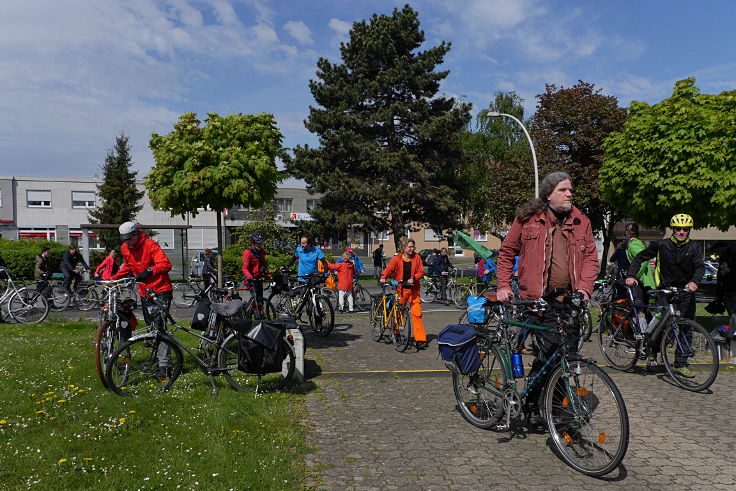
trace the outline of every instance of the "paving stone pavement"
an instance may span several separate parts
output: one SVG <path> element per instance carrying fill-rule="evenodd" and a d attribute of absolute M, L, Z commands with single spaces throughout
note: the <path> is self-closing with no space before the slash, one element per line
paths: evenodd
<path fill-rule="evenodd" d="M 736 452 L 736 371 L 722 370 L 710 393 L 691 393 L 674 386 L 664 374 L 609 372 L 622 393 L 630 416 L 630 444 L 622 465 L 603 479 L 590 478 L 571 469 L 550 450 L 549 435 L 533 433 L 510 439 L 508 433 L 479 429 L 466 422 L 457 410 L 450 377 L 438 356 L 435 337 L 442 327 L 457 320 L 460 311 L 452 309 L 424 313 L 431 345 L 428 351 L 397 353 L 389 343 L 371 341 L 366 314 L 338 316 L 335 333 L 324 339 L 307 334 L 307 371 L 316 387 L 306 397 L 305 423 L 309 428 L 308 444 L 315 451 L 307 456 L 308 485 L 320 489 L 458 489 L 498 487 L 504 489 L 590 489 L 608 487 L 643 489 L 687 488 L 736 489 L 736 473 L 731 462 Z M 586 343 L 583 353 L 602 361 L 596 342 Z"/>

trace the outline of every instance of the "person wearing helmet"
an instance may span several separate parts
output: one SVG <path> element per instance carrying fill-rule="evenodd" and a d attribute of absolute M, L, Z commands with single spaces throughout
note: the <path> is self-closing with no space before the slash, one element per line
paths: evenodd
<path fill-rule="evenodd" d="M 654 283 L 658 289 L 671 287 L 684 288 L 690 291 L 689 295 L 679 297 L 677 308 L 684 318 L 694 320 L 696 305 L 694 292 L 698 289 L 699 283 L 704 275 L 705 267 L 702 250 L 699 245 L 690 240 L 690 233 L 693 226 L 693 218 L 686 214 L 676 214 L 671 218 L 670 225 L 673 234 L 668 238 L 651 242 L 647 248 L 640 252 L 632 259 L 627 275 L 626 284 L 630 286 L 637 285 L 642 281 L 637 276 L 645 263 L 651 259 L 658 258 L 654 274 Z M 687 357 L 676 353 L 675 362 L 675 371 L 686 377 L 692 377 L 692 372 L 687 366 Z M 653 339 L 650 344 L 652 351 L 649 366 L 656 366 L 656 351 L 660 344 Z"/>
<path fill-rule="evenodd" d="M 255 286 L 256 298 L 263 298 L 263 283 L 255 280 L 268 278 L 268 268 L 266 260 L 266 254 L 263 245 L 264 239 L 262 233 L 256 232 L 250 236 L 250 247 L 246 248 L 243 253 L 243 261 L 242 270 L 244 277 L 244 286 L 248 287 Z"/>
<path fill-rule="evenodd" d="M 120 250 L 124 263 L 112 279 L 119 279 L 133 274 L 138 284 L 144 318 L 147 325 L 151 325 L 153 321 L 147 307 L 154 303 L 147 290 L 153 290 L 164 309 L 166 317 L 168 315 L 172 298 L 172 292 L 173 288 L 168 274 L 172 267 L 170 260 L 156 241 L 148 238 L 146 234 L 140 231 L 138 225 L 131 221 L 119 225 L 119 236 L 123 243 Z M 168 345 L 163 344 L 159 347 L 158 356 L 159 364 L 156 375 L 161 379 L 169 377 L 171 372 L 171 362 L 168 350 Z"/>

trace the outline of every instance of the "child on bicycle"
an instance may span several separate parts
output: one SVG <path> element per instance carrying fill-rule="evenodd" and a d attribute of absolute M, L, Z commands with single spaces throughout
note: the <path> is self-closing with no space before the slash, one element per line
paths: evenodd
<path fill-rule="evenodd" d="M 328 263 L 328 269 L 337 271 L 338 279 L 338 307 L 343 314 L 345 311 L 345 298 L 347 297 L 348 308 L 351 313 L 354 311 L 354 302 L 352 293 L 353 285 L 353 279 L 355 275 L 355 266 L 351 261 L 352 252 L 347 251 L 343 253 L 341 262 L 333 263 Z"/>

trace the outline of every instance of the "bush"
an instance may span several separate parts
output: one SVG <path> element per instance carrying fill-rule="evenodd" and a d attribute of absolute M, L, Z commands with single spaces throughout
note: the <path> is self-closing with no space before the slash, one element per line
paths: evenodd
<path fill-rule="evenodd" d="M 238 244 L 233 244 L 225 248 L 222 256 L 223 264 L 223 274 L 235 275 L 242 282 L 242 258 L 244 247 Z M 273 272 L 278 271 L 279 268 L 287 265 L 293 254 L 289 253 L 287 254 L 266 254 L 266 260 L 268 265 L 269 271 Z"/>
<path fill-rule="evenodd" d="M 36 257 L 39 253 L 42 246 L 49 247 L 50 253 L 48 260 L 49 268 L 51 272 L 59 272 L 59 265 L 64 254 L 67 250 L 68 246 L 57 242 L 49 241 L 21 240 L 6 240 L 0 239 L 0 256 L 2 256 L 10 272 L 16 277 L 23 277 L 31 279 L 34 275 Z"/>

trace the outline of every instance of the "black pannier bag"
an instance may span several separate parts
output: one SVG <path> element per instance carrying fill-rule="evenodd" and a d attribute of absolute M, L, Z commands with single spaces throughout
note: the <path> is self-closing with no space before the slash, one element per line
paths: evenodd
<path fill-rule="evenodd" d="M 281 372 L 283 361 L 287 354 L 282 340 L 284 329 L 288 327 L 287 323 L 280 321 L 245 320 L 237 319 L 234 324 L 234 328 L 238 334 L 238 369 L 246 373 L 263 374 Z"/>
<path fill-rule="evenodd" d="M 207 329 L 211 303 L 210 299 L 205 295 L 198 295 L 192 320 L 191 327 L 193 329 L 204 331 Z"/>
<path fill-rule="evenodd" d="M 455 373 L 468 374 L 477 370 L 481 364 L 480 356 L 476 342 L 476 332 L 473 327 L 466 325 L 450 325 L 439 332 L 437 341 L 439 350 L 442 358 L 446 366 Z"/>

